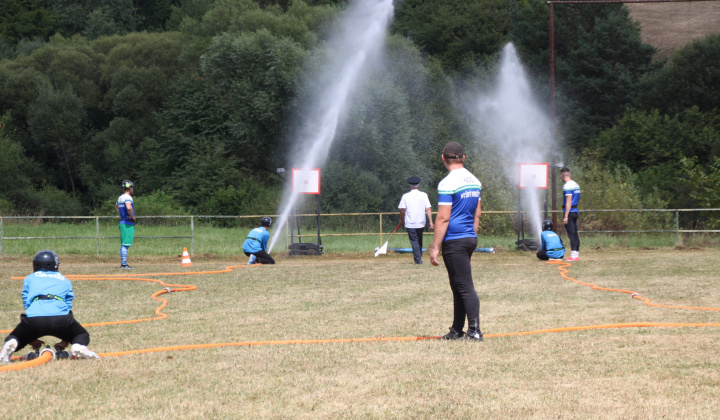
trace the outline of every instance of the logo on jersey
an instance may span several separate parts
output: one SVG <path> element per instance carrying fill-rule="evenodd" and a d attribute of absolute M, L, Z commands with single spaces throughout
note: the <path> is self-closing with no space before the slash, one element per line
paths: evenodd
<path fill-rule="evenodd" d="M 473 197 L 473 198 L 478 197 L 478 199 L 481 195 L 480 191 L 468 191 L 461 193 L 461 194 L 460 198 L 463 199 Z"/>

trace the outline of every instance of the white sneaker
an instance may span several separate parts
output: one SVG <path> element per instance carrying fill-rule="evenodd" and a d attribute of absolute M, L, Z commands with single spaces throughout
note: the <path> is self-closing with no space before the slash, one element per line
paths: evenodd
<path fill-rule="evenodd" d="M 90 358 L 101 359 L 97 354 L 90 350 L 84 345 L 76 343 L 71 345 L 71 354 L 73 358 Z"/>
<path fill-rule="evenodd" d="M 17 348 L 19 342 L 15 339 L 11 339 L 6 341 L 0 353 L 0 364 L 5 364 L 9 363 L 13 353 Z"/>
<path fill-rule="evenodd" d="M 249 259 L 247 265 L 253 265 L 255 263 L 256 259 L 256 255 L 254 254 L 252 254 Z"/>

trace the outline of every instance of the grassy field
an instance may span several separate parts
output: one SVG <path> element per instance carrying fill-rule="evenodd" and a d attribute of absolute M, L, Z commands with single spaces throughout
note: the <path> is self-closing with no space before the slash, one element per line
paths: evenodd
<path fill-rule="evenodd" d="M 58 239 L 2 240 L 3 256 L 31 256 L 41 249 L 52 249 L 62 255 L 97 256 L 96 226 L 94 222 L 86 223 L 49 223 L 37 224 L 25 223 L 4 223 L 3 237 L 85 237 L 85 239 Z M 137 236 L 129 254 L 130 264 L 138 264 L 148 258 L 155 259 L 163 256 L 169 261 L 175 260 L 185 246 L 192 252 L 190 238 L 142 238 L 154 236 L 190 236 L 191 230 L 188 221 L 182 221 L 173 226 L 139 226 L 136 231 Z M 242 246 L 249 229 L 211 226 L 197 223 L 194 232 L 194 254 L 204 257 L 218 257 L 235 258 L 243 255 Z M 672 247 L 676 245 L 676 235 L 672 233 L 648 234 L 621 234 L 617 235 L 595 234 L 581 234 L 584 249 Z M 321 239 L 326 253 L 336 255 L 363 253 L 367 255 L 374 253 L 374 248 L 382 245 L 389 238 L 389 231 L 381 239 L 379 234 L 360 236 L 332 236 L 332 234 L 345 234 L 358 231 L 335 231 L 324 228 Z M 493 247 L 499 250 L 514 250 L 517 237 L 511 234 L 507 236 L 489 236 L 480 234 L 478 247 Z M 683 234 L 680 238 L 680 245 L 685 247 L 708 246 L 719 246 L 720 242 L 716 234 Z M 119 237 L 99 239 L 100 258 L 114 257 L 119 255 Z M 106 221 L 100 225 L 99 237 L 110 237 L 119 235 L 116 222 Z M 389 247 L 406 248 L 411 245 L 403 228 L 393 237 Z M 276 254 L 286 252 L 286 239 L 283 231 L 273 250 Z M 426 231 L 425 240 L 426 246 L 432 241 L 432 234 Z M 304 237 L 303 242 L 317 242 L 317 237 Z M 304 236 L 314 232 L 303 231 Z"/>
<path fill-rule="evenodd" d="M 172 351 L 106 358 L 100 361 L 55 361 L 26 370 L 0 373 L 3 418 L 107 418 L 428 418 L 447 417 L 470 418 L 717 418 L 720 414 L 720 362 L 717 357 L 720 328 L 631 328 L 487 338 L 484 343 L 429 341 L 265 345 Z M 444 335 L 452 320 L 452 300 L 444 267 L 416 266 L 409 255 L 390 255 L 374 258 L 358 253 L 315 257 L 278 257 L 278 265 L 236 269 L 229 273 L 158 278 L 169 283 L 198 285 L 195 291 L 167 294 L 169 319 L 122 325 L 90 327 L 92 349 L 100 353 L 183 345 L 256 341 L 425 336 Z M 474 279 L 481 299 L 481 326 L 486 335 L 563 327 L 636 322 L 720 322 L 719 312 L 648 307 L 624 294 L 593 290 L 561 278 L 557 267 L 540 262 L 530 253 L 510 251 L 473 256 Z M 600 286 L 633 290 L 657 303 L 709 307 L 720 306 L 719 248 L 683 249 L 589 249 L 569 269 L 570 277 Z M 162 287 L 141 281 L 75 281 L 76 319 L 86 323 L 151 317 L 157 305 L 149 296 Z M 19 296 L 22 281 L 9 278 L 28 274 L 30 265 L 27 256 L 0 259 L 0 330 L 13 328 L 22 309 Z M 118 274 L 114 260 L 70 255 L 60 263 L 63 275 Z M 139 263 L 137 272 L 177 272 L 180 263 L 156 256 Z M 245 261 L 196 256 L 192 270 L 216 270 Z"/>

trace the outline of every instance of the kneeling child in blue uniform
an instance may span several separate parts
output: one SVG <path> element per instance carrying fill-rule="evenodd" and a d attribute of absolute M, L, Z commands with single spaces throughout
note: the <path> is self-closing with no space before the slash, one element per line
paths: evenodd
<path fill-rule="evenodd" d="M 13 353 L 27 345 L 31 345 L 37 352 L 42 344 L 38 339 L 44 336 L 53 336 L 63 340 L 56 344 L 53 353 L 62 351 L 71 343 L 70 355 L 74 358 L 90 358 L 99 359 L 98 355 L 87 348 L 90 340 L 90 336 L 83 326 L 74 319 L 72 311 L 72 305 L 74 297 L 71 282 L 58 271 L 59 263 L 59 256 L 53 250 L 41 250 L 33 257 L 33 273 L 24 278 L 22 293 L 22 298 L 25 309 L 25 313 L 21 315 L 21 321 L 7 337 L 0 352 L 0 363 L 8 363 Z"/>
<path fill-rule="evenodd" d="M 549 220 L 544 220 L 542 224 L 541 243 L 540 249 L 536 255 L 541 260 L 547 260 L 551 259 L 556 260 L 562 260 L 565 250 L 564 246 L 560 238 L 553 230 L 553 223 Z"/>
<path fill-rule="evenodd" d="M 272 223 L 272 219 L 269 217 L 263 217 L 261 220 L 261 226 L 250 231 L 243 245 L 243 250 L 246 256 L 250 257 L 247 265 L 251 265 L 256 263 L 267 264 L 275 264 L 275 260 L 267 253 L 267 243 L 269 238 L 269 234 L 268 230 Z"/>

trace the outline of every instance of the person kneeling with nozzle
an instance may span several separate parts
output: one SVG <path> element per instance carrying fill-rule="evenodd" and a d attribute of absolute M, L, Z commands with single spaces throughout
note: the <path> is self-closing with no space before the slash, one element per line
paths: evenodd
<path fill-rule="evenodd" d="M 545 220 L 542 222 L 541 243 L 540 249 L 536 255 L 541 260 L 562 260 L 565 250 L 564 246 L 561 239 L 553 230 L 553 222 L 550 220 Z"/>
<path fill-rule="evenodd" d="M 20 322 L 6 338 L 0 354 L 0 363 L 9 363 L 12 355 L 16 351 L 28 345 L 34 348 L 37 354 L 43 343 L 37 339 L 46 336 L 53 336 L 62 340 L 51 349 L 46 349 L 52 352 L 54 358 L 57 351 L 59 358 L 70 356 L 74 358 L 89 358 L 100 359 L 98 355 L 87 348 L 90 340 L 89 333 L 75 320 L 71 309 L 74 296 L 71 282 L 58 271 L 59 265 L 59 257 L 53 250 L 41 250 L 33 257 L 33 273 L 24 278 L 22 293 L 22 298 L 26 313 L 20 315 Z M 70 355 L 63 351 L 71 343 Z"/>
<path fill-rule="evenodd" d="M 272 219 L 269 217 L 263 217 L 261 220 L 261 226 L 250 231 L 243 245 L 243 250 L 246 256 L 250 256 L 248 263 L 249 266 L 256 263 L 267 264 L 275 264 L 275 260 L 271 257 L 267 251 L 267 245 L 269 237 L 269 230 L 272 224 Z"/>

